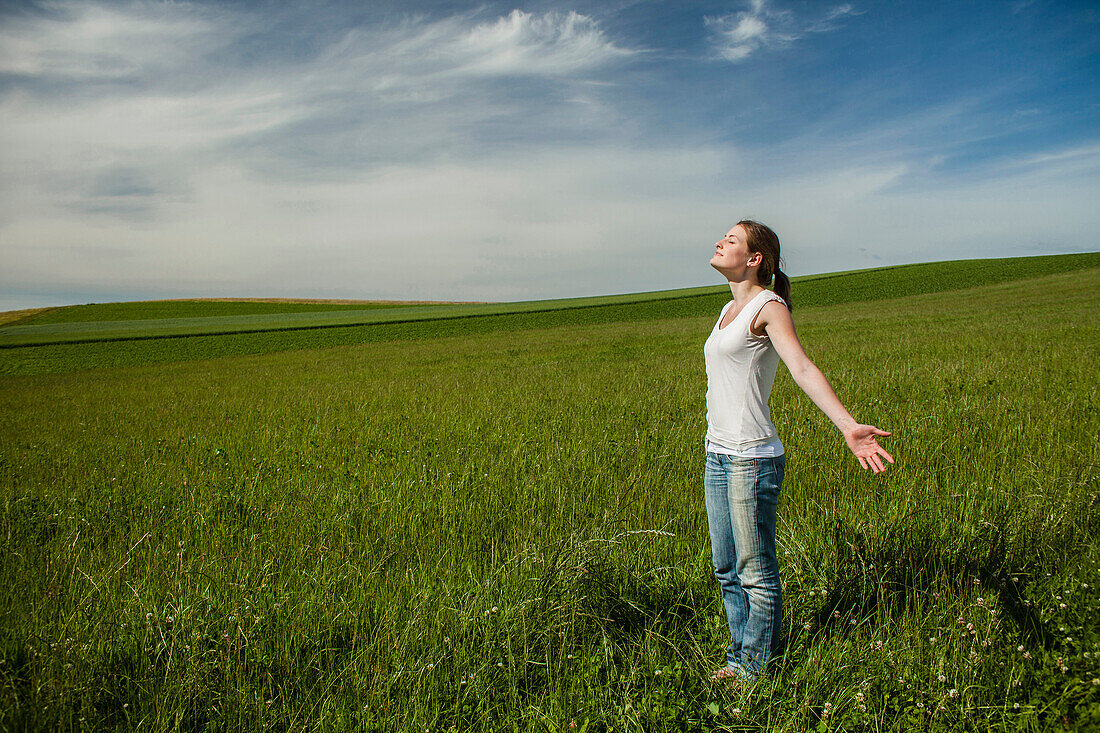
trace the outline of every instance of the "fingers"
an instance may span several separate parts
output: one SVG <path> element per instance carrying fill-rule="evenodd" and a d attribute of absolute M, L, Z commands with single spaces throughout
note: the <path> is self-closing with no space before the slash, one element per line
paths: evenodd
<path fill-rule="evenodd" d="M 892 464 L 895 462 L 893 457 L 876 445 L 877 452 L 875 451 L 862 455 L 858 453 L 855 455 L 862 468 L 872 470 L 875 474 L 885 471 L 886 466 L 879 454 Z"/>
<path fill-rule="evenodd" d="M 889 436 L 893 434 L 891 432 L 882 430 L 876 427 L 872 427 L 874 434 L 878 436 Z"/>

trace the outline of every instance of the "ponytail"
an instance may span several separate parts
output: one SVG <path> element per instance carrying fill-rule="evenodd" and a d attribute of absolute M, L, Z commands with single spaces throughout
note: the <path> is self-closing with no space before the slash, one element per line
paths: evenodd
<path fill-rule="evenodd" d="M 790 280 L 787 275 L 777 268 L 774 277 L 774 292 L 785 301 L 789 310 L 793 312 L 793 306 L 790 295 Z"/>
<path fill-rule="evenodd" d="M 762 254 L 762 260 L 757 273 L 757 277 L 760 284 L 766 287 L 772 284 L 774 275 L 774 292 L 785 301 L 789 310 L 793 311 L 790 296 L 790 280 L 787 275 L 780 271 L 780 243 L 778 237 L 772 229 L 765 225 L 755 221 L 746 219 L 737 223 L 745 230 L 748 249 L 752 252 Z"/>

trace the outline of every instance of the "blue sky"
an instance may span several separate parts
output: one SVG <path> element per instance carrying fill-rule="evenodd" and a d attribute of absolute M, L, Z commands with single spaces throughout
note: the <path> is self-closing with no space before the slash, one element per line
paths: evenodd
<path fill-rule="evenodd" d="M 202 296 L 508 300 L 662 289 L 721 282 L 707 265 L 713 242 L 741 217 L 759 218 L 779 231 L 787 271 L 793 275 L 910 262 L 1098 250 L 1100 223 L 1100 8 L 1089 2 L 750 2 L 320 3 L 293 8 L 280 3 L 61 2 L 0 4 L 0 309 L 99 301 Z"/>

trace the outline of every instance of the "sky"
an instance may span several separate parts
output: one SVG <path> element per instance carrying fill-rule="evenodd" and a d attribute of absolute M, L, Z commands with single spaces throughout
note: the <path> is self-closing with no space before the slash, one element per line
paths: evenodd
<path fill-rule="evenodd" d="M 1094 2 L 797 2 L 790 0 L 731 2 L 374 2 L 0 2 L 0 310 L 77 303 L 188 297 L 270 297 L 461 300 L 520 300 L 643 291 L 721 283 L 708 264 L 714 242 L 741 218 L 761 219 L 780 234 L 785 272 L 797 275 L 924 261 L 1100 250 L 1100 7 Z"/>

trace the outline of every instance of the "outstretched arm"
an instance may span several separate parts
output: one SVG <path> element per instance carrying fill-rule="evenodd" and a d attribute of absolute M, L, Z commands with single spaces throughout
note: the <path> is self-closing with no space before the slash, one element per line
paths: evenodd
<path fill-rule="evenodd" d="M 774 300 L 764 306 L 755 321 L 766 332 L 796 383 L 840 430 L 848 446 L 864 468 L 869 468 L 877 474 L 885 469 L 883 458 L 891 464 L 895 460 L 877 443 L 877 437 L 892 435 L 876 427 L 858 423 L 848 412 L 823 374 L 807 356 L 798 338 L 790 313 L 784 305 Z"/>

